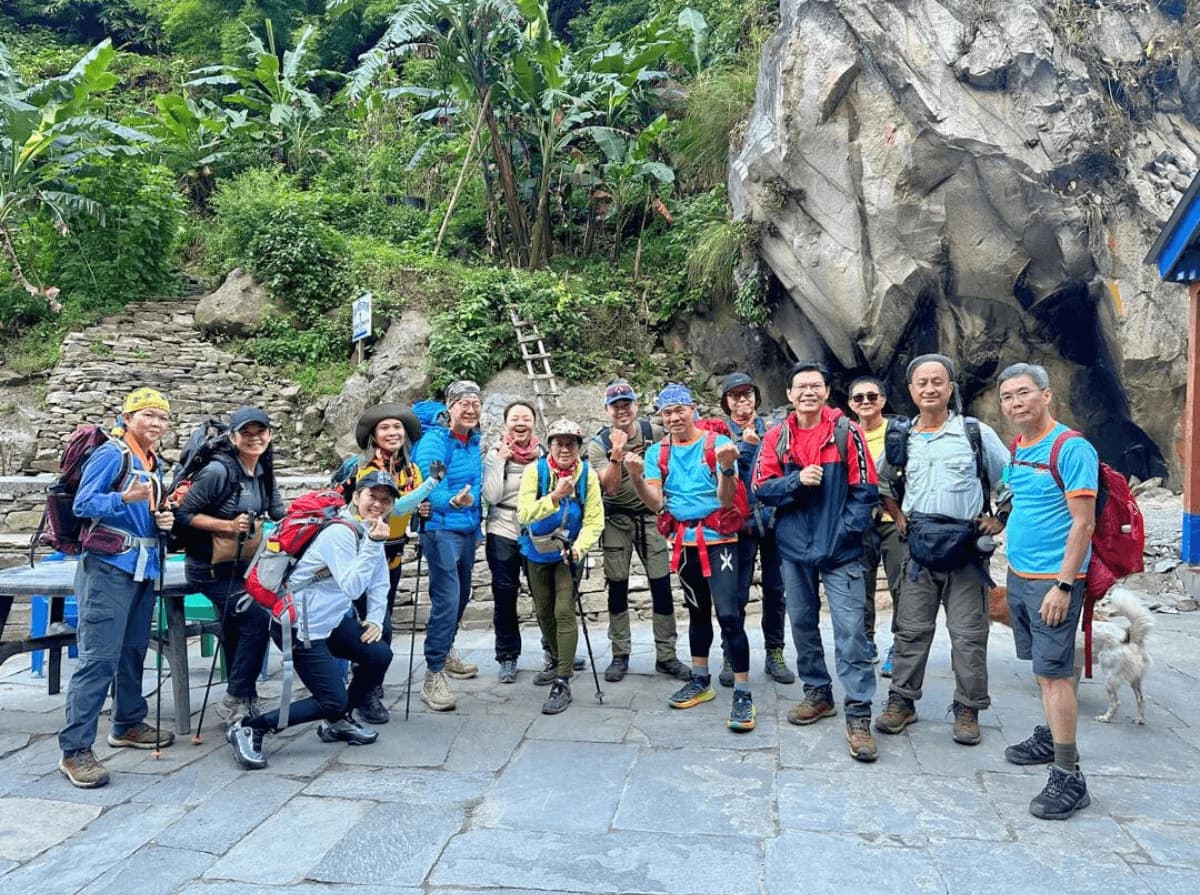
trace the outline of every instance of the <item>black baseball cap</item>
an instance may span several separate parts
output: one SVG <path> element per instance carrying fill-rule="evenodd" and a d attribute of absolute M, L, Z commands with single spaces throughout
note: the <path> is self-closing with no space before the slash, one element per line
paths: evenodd
<path fill-rule="evenodd" d="M 364 489 L 376 487 L 385 487 L 390 489 L 395 497 L 400 497 L 400 491 L 393 477 L 385 471 L 381 470 L 373 470 L 357 480 L 355 488 L 356 493 Z"/>
<path fill-rule="evenodd" d="M 270 429 L 271 423 L 269 418 L 265 411 L 256 407 L 246 406 L 234 411 L 230 420 L 230 432 L 238 432 L 248 424 L 256 423 Z"/>

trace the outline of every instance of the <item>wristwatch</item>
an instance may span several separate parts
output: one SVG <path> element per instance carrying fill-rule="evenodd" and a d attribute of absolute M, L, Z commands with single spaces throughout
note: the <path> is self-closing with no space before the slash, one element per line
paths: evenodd
<path fill-rule="evenodd" d="M 1061 580 L 1056 580 L 1055 585 L 1057 588 L 1065 593 L 1070 593 L 1072 590 L 1072 584 Z"/>
<path fill-rule="evenodd" d="M 720 471 L 722 475 L 727 476 L 732 476 L 736 475 L 737 470 L 735 465 L 730 467 L 720 467 Z"/>

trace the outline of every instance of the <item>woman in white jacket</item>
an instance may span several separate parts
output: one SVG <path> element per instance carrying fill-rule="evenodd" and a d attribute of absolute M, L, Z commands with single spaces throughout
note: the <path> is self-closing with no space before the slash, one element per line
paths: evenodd
<path fill-rule="evenodd" d="M 329 524 L 318 533 L 290 576 L 296 612 L 292 641 L 292 657 L 296 673 L 311 695 L 290 705 L 286 727 L 321 719 L 317 734 L 323 742 L 345 741 L 355 745 L 374 743 L 379 734 L 355 718 L 354 710 L 382 681 L 393 657 L 390 647 L 382 638 L 382 625 L 390 581 L 383 544 L 391 537 L 387 518 L 396 509 L 399 493 L 392 476 L 377 470 L 358 480 L 351 504 L 340 512 L 345 524 Z M 279 729 L 279 709 L 245 718 L 228 729 L 227 738 L 241 767 L 252 769 L 264 768 L 267 762 L 262 750 L 263 735 Z M 410 512 L 438 481 L 433 477 L 416 490 L 404 496 L 405 512 Z M 349 659 L 355 667 L 347 689 L 336 659 Z M 367 600 L 366 618 L 360 621 L 351 608 L 354 600 L 365 593 Z M 280 645 L 283 631 L 275 619 L 270 634 Z"/>

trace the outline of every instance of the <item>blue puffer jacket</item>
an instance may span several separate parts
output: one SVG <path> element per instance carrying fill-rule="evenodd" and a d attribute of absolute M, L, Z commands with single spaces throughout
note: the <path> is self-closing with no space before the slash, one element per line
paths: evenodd
<path fill-rule="evenodd" d="M 433 426 L 427 428 L 415 446 L 413 461 L 420 469 L 423 479 L 430 479 L 430 464 L 436 460 L 446 463 L 446 476 L 429 495 L 432 513 L 425 527 L 427 531 L 447 531 L 470 532 L 479 530 L 481 519 L 481 488 L 483 475 L 480 432 L 473 430 L 465 444 L 453 436 L 447 427 Z M 464 486 L 469 484 L 474 503 L 470 506 L 457 509 L 450 506 L 450 501 Z"/>

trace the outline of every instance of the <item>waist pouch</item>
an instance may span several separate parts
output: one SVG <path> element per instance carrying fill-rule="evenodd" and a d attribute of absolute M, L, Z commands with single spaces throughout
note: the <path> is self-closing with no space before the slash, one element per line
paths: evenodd
<path fill-rule="evenodd" d="M 962 568 L 980 559 L 974 545 L 978 535 L 973 521 L 965 521 L 935 514 L 912 513 L 908 518 L 907 540 L 910 558 L 918 565 L 931 571 L 950 571 Z"/>

